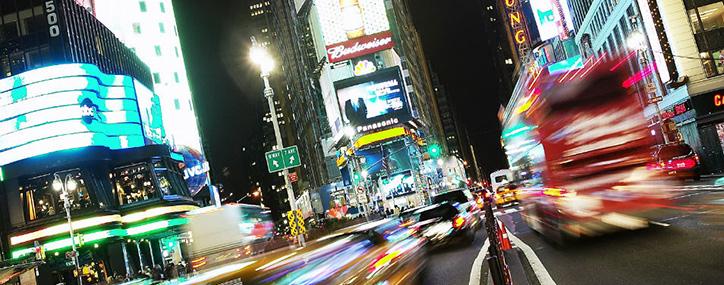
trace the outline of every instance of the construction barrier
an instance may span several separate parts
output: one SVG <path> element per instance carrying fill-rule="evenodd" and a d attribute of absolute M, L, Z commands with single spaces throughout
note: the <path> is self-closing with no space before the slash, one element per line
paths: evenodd
<path fill-rule="evenodd" d="M 498 221 L 494 214 L 492 206 L 492 199 L 485 199 L 484 204 L 485 225 L 488 239 L 490 244 L 488 251 L 488 256 L 486 259 L 490 268 L 490 272 L 494 285 L 511 285 L 512 281 L 510 271 L 504 256 L 504 251 L 512 248 L 512 245 L 508 237 L 507 231 L 502 222 Z"/>

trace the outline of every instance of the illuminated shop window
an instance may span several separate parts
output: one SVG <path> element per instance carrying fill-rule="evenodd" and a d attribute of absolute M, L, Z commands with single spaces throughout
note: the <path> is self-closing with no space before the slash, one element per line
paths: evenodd
<path fill-rule="evenodd" d="M 685 0 L 684 3 L 687 9 L 688 16 L 695 38 L 704 70 L 707 77 L 712 77 L 724 74 L 724 41 L 721 36 L 724 31 L 724 2 L 718 1 L 711 3 L 713 1 L 701 1 Z M 703 3 L 709 2 L 709 5 Z"/>
<path fill-rule="evenodd" d="M 183 176 L 178 167 L 175 163 L 171 163 L 164 160 L 157 159 L 153 161 L 154 172 L 158 181 L 159 187 L 164 195 L 174 195 L 191 196 L 186 189 L 187 188 L 183 181 Z"/>
<path fill-rule="evenodd" d="M 20 194 L 26 216 L 31 221 L 61 214 L 65 215 L 64 201 L 61 197 L 62 191 L 55 190 L 52 186 L 54 178 L 52 172 L 20 181 Z M 76 182 L 77 188 L 69 192 L 71 203 L 71 210 L 77 210 L 87 208 L 93 206 L 86 184 L 84 177 L 79 170 L 72 170 L 58 173 L 59 177 L 65 182 L 68 174 Z"/>
<path fill-rule="evenodd" d="M 112 175 L 114 187 L 114 194 L 120 206 L 121 205 L 125 205 L 160 197 L 153 184 L 153 176 L 147 163 L 140 163 L 118 168 L 115 169 Z"/>

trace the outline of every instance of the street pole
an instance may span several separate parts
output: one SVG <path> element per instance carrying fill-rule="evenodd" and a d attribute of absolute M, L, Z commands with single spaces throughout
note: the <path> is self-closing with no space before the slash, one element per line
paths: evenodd
<path fill-rule="evenodd" d="M 664 131 L 663 121 L 662 121 L 660 108 L 658 104 L 661 98 L 656 92 L 650 93 L 648 88 L 649 84 L 661 87 L 661 84 L 657 84 L 651 81 L 661 82 L 658 79 L 658 73 L 653 66 L 654 70 L 650 73 L 652 74 L 645 77 L 646 86 L 644 89 L 648 103 L 653 104 L 655 108 L 656 116 L 655 122 L 658 126 L 665 144 L 668 144 L 668 139 L 667 135 Z M 649 46 L 645 31 L 639 28 L 639 18 L 640 12 L 636 16 L 631 17 L 632 30 L 640 33 L 643 43 L 636 47 L 637 54 L 640 60 L 640 65 L 642 69 L 647 68 L 649 64 L 648 53 Z M 649 76 L 653 76 L 656 78 L 652 80 Z"/>
<path fill-rule="evenodd" d="M 269 79 L 269 75 L 268 71 L 262 70 L 261 76 L 264 82 L 264 96 L 266 97 L 269 107 L 274 130 L 276 141 L 277 149 L 279 150 L 283 149 L 283 144 L 279 125 L 274 102 L 273 95 L 274 97 L 274 92 L 270 85 Z M 296 211 L 297 209 L 295 196 L 290 179 L 289 178 L 289 173 L 288 169 L 284 169 L 282 172 L 285 181 L 285 185 L 291 210 Z M 304 237 L 301 233 L 298 237 L 300 246 L 304 247 L 305 245 Z"/>
<path fill-rule="evenodd" d="M 471 144 L 469 145 L 471 153 L 473 159 L 473 163 L 478 181 L 482 183 L 483 179 L 481 176 L 479 167 L 477 161 L 476 155 L 474 150 L 474 146 Z"/>
<path fill-rule="evenodd" d="M 363 173 L 361 169 L 361 163 L 358 159 L 360 158 L 355 154 L 353 154 L 353 159 L 356 166 L 357 167 L 355 167 L 360 174 L 360 178 L 364 179 L 365 181 L 363 188 L 365 194 L 365 198 L 367 198 L 366 187 L 366 181 L 367 177 Z M 358 206 L 360 205 L 359 196 L 359 194 L 357 190 L 357 187 L 359 187 L 360 182 L 356 182 L 357 186 L 355 187 L 353 192 L 354 192 Z M 367 203 L 363 203 L 362 208 L 363 213 L 367 222 L 369 219 L 367 208 Z"/>
<path fill-rule="evenodd" d="M 60 186 L 62 193 L 64 204 L 71 242 L 72 256 L 74 264 L 79 285 L 83 285 L 82 278 L 79 264 L 77 247 L 76 246 L 74 230 L 72 223 L 71 209 L 71 205 L 69 196 L 68 185 L 69 181 L 73 178 L 67 173 L 65 181 L 61 180 L 59 175 L 55 173 L 54 177 L 55 181 L 60 181 Z"/>

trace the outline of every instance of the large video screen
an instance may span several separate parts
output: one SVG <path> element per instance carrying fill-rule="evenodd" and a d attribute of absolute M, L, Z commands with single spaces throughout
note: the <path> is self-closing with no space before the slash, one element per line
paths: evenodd
<path fill-rule="evenodd" d="M 395 67 L 381 70 L 368 75 L 351 78 L 335 82 L 335 87 L 339 105 L 345 125 L 350 125 L 356 128 L 358 132 L 364 132 L 406 121 L 412 118 L 411 117 L 403 83 L 399 69 Z"/>
<path fill-rule="evenodd" d="M 140 114 L 139 104 L 144 105 L 143 109 L 152 109 L 159 104 L 154 104 L 149 94 L 141 95 L 140 100 L 133 85 L 133 79 L 127 76 L 104 74 L 96 66 L 88 64 L 61 64 L 32 70 L 0 80 L 0 166 L 35 156 L 57 151 L 90 146 L 103 146 L 113 149 L 119 149 L 137 147 L 152 143 L 161 143 L 162 125 L 146 125 L 145 116 L 152 122 L 156 119 L 151 115 Z"/>

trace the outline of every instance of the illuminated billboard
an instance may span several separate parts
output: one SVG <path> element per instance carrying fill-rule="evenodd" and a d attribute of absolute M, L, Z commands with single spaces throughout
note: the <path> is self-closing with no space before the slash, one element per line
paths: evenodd
<path fill-rule="evenodd" d="M 559 35 L 559 25 L 561 24 L 561 20 L 559 14 L 551 0 L 531 0 L 530 4 L 539 33 L 541 42 Z"/>
<path fill-rule="evenodd" d="M 320 23 L 329 61 L 336 62 L 390 48 L 394 45 L 384 2 L 383 0 L 316 0 L 314 3 L 319 14 Z"/>
<path fill-rule="evenodd" d="M 118 149 L 163 143 L 163 130 L 157 96 L 128 76 L 103 74 L 96 66 L 88 64 L 63 64 L 33 70 L 0 80 L 0 166 L 31 157 L 57 151 L 90 146 L 103 146 L 113 149 Z"/>
<path fill-rule="evenodd" d="M 365 132 L 407 121 L 411 119 L 409 108 L 399 68 L 392 67 L 369 74 L 338 81 L 334 83 L 339 105 L 345 125 L 350 125 L 356 128 L 358 132 Z"/>

